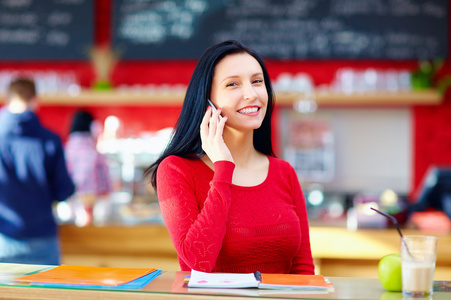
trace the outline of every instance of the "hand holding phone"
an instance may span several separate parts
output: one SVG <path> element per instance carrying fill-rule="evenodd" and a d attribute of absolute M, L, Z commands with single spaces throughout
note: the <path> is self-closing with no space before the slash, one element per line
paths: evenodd
<path fill-rule="evenodd" d="M 220 160 L 225 160 L 233 162 L 233 158 L 229 150 L 222 137 L 225 123 L 223 124 L 227 117 L 223 117 L 220 115 L 215 125 L 212 121 L 213 113 L 217 110 L 213 103 L 207 98 L 208 103 L 211 107 L 211 112 L 206 112 L 202 121 L 200 129 L 200 133 L 202 145 L 202 149 L 204 150 L 208 157 L 213 163 Z"/>
<path fill-rule="evenodd" d="M 213 103 L 212 103 L 210 99 L 207 99 L 210 106 L 211 106 L 213 113 L 217 110 Z M 222 118 L 221 114 L 220 116 L 219 114 L 219 120 L 218 120 L 219 122 Z"/>

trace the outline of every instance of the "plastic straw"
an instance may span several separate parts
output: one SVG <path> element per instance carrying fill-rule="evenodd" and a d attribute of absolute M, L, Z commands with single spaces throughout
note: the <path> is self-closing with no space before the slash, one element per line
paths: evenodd
<path fill-rule="evenodd" d="M 407 251 L 410 256 L 412 257 L 412 254 L 411 254 L 407 245 L 404 239 L 403 240 L 403 235 L 400 228 L 399 224 L 396 219 L 392 216 L 388 214 L 371 207 L 371 209 L 384 216 L 391 220 L 395 225 L 403 243 L 406 248 Z"/>

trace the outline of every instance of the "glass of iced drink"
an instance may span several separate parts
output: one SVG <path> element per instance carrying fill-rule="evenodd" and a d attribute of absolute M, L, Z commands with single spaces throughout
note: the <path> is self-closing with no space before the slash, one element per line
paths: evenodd
<path fill-rule="evenodd" d="M 432 236 L 417 236 L 409 235 L 403 237 L 401 243 L 402 276 L 402 291 L 404 296 L 413 297 L 426 297 L 433 294 L 433 281 L 437 252 L 437 238 Z"/>

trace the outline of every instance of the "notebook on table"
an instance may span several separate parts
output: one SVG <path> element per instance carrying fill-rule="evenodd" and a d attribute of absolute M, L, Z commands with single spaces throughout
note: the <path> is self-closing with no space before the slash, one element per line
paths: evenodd
<path fill-rule="evenodd" d="M 272 289 L 285 289 L 329 291 L 332 286 L 322 275 L 279 274 L 272 274 L 256 272 L 252 273 L 209 273 L 192 270 L 187 286 L 190 288 L 245 288 Z"/>

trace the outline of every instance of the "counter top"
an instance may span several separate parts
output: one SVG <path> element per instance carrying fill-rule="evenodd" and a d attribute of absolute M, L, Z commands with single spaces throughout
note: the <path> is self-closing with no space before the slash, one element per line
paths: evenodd
<path fill-rule="evenodd" d="M 380 299 L 402 300 L 402 293 L 387 293 L 377 279 L 361 278 L 329 277 L 334 286 L 334 291 L 327 294 L 309 294 L 290 291 L 274 290 L 238 289 L 230 289 L 226 290 L 220 289 L 215 290 L 189 289 L 183 286 L 183 280 L 190 272 L 175 271 L 163 271 L 161 275 L 156 278 L 147 285 L 141 290 L 136 291 L 112 290 L 92 290 L 61 288 L 47 288 L 26 286 L 6 285 L 0 284 L 0 298 L 13 299 L 64 299 L 114 299 L 123 300 L 124 298 L 132 300 L 137 299 L 168 299 L 191 300 L 195 299 L 242 300 L 246 300 L 254 298 L 279 299 Z M 435 292 L 432 299 L 436 300 L 449 299 L 451 293 L 443 292 Z M 1 271 L 2 264 L 0 264 Z"/>

